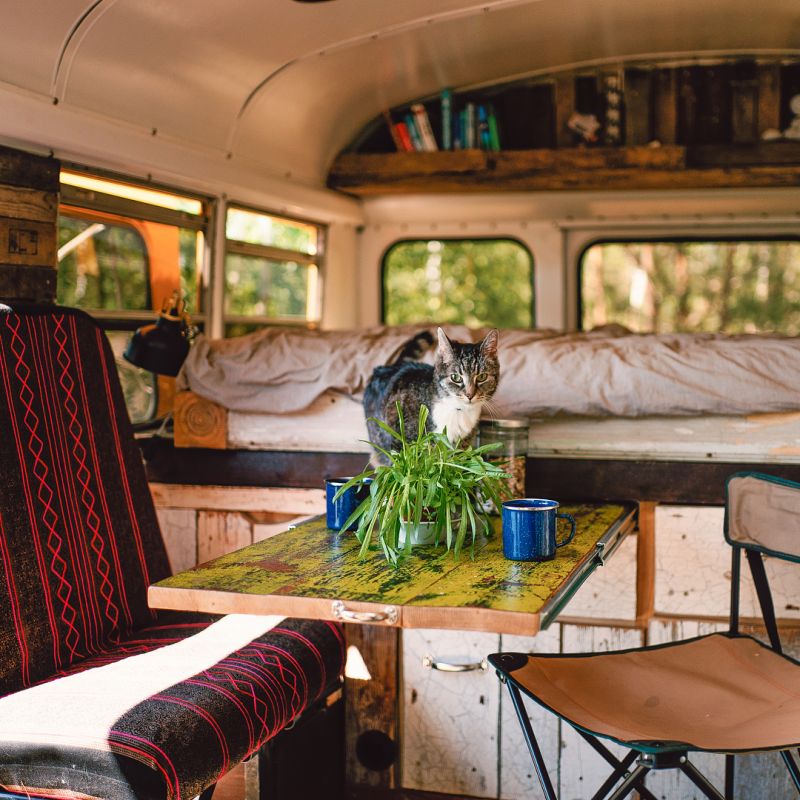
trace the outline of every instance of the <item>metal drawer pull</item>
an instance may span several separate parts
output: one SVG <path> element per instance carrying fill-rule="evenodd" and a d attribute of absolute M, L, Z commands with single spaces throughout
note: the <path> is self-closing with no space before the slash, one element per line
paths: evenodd
<path fill-rule="evenodd" d="M 346 608 L 344 602 L 338 600 L 333 602 L 332 607 L 332 613 L 336 619 L 346 622 L 375 623 L 380 622 L 386 622 L 390 624 L 395 624 L 398 619 L 398 612 L 396 607 L 390 606 L 386 606 L 383 611 L 378 612 L 362 611 L 355 611 Z"/>
<path fill-rule="evenodd" d="M 467 672 L 480 670 L 487 671 L 489 666 L 486 659 L 481 660 L 480 662 L 462 663 L 441 659 L 437 659 L 429 655 L 425 655 L 422 659 L 422 663 L 423 667 L 440 671 L 454 673 Z"/>

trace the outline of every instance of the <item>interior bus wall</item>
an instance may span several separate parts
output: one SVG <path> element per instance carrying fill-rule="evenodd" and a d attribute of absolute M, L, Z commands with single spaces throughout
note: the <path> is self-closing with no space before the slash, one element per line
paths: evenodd
<path fill-rule="evenodd" d="M 796 189 L 632 192 L 570 192 L 449 195 L 409 195 L 367 199 L 364 204 L 365 227 L 358 241 L 360 301 L 357 322 L 365 326 L 380 324 L 381 304 L 381 262 L 387 249 L 398 240 L 414 239 L 503 237 L 517 239 L 529 248 L 534 260 L 535 319 L 537 327 L 576 329 L 578 325 L 577 259 L 587 244 L 600 238 L 722 236 L 796 236 L 800 228 L 800 190 Z"/>

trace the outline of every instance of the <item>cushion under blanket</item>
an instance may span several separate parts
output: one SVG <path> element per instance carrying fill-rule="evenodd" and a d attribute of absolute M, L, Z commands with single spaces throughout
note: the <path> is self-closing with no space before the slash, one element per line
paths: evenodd
<path fill-rule="evenodd" d="M 295 719 L 306 708 L 336 684 L 343 669 L 344 650 L 341 629 L 333 623 L 271 617 L 232 615 L 221 618 L 196 615 L 167 615 L 156 624 L 140 630 L 115 646 L 80 663 L 71 665 L 61 676 L 0 698 L 0 784 L 4 789 L 35 797 L 87 797 L 114 800 L 183 800 L 193 797 Z"/>
<path fill-rule="evenodd" d="M 618 326 L 609 326 L 589 332 L 563 333 L 551 330 L 505 330 L 500 332 L 499 353 L 501 377 L 493 405 L 496 416 L 544 416 L 558 414 L 631 417 L 651 415 L 736 414 L 786 411 L 800 408 L 800 338 L 753 335 L 692 334 L 633 334 Z M 233 411 L 280 414 L 302 411 L 329 389 L 355 396 L 362 392 L 375 366 L 387 363 L 416 331 L 436 329 L 430 326 L 403 326 L 355 331 L 314 332 L 302 329 L 270 328 L 241 338 L 217 341 L 199 337 L 186 360 L 181 377 L 182 386 Z M 443 326 L 450 337 L 463 341 L 479 341 L 486 330 L 473 331 L 459 326 Z"/>

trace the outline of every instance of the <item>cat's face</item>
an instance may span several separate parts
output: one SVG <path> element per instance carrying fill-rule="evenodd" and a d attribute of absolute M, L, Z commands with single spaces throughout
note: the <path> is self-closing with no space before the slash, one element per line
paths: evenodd
<path fill-rule="evenodd" d="M 498 331 L 492 329 L 480 344 L 465 344 L 449 340 L 440 327 L 437 332 L 439 340 L 434 368 L 435 377 L 441 392 L 463 401 L 468 405 L 480 403 L 492 397 L 496 390 L 499 379 L 499 365 L 497 354 Z"/>

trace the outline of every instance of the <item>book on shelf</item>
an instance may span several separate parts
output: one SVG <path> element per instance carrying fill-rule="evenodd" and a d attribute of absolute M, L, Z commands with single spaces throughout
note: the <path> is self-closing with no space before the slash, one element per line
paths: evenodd
<path fill-rule="evenodd" d="M 489 140 L 490 144 L 489 149 L 495 152 L 499 152 L 501 148 L 500 143 L 499 131 L 496 114 L 492 105 L 490 104 L 488 108 L 487 120 L 489 132 Z"/>
<path fill-rule="evenodd" d="M 414 116 L 414 121 L 422 143 L 422 149 L 431 152 L 439 150 L 425 106 L 421 103 L 416 103 L 411 106 L 411 111 Z"/>
<path fill-rule="evenodd" d="M 401 121 L 394 124 L 394 130 L 402 146 L 397 149 L 402 152 L 413 152 L 415 148 L 411 139 L 407 124 L 403 121 Z"/>
<path fill-rule="evenodd" d="M 462 144 L 465 149 L 472 149 L 477 146 L 476 135 L 476 109 L 474 103 L 468 102 L 465 107 L 465 113 L 463 123 L 463 137 Z"/>
<path fill-rule="evenodd" d="M 425 149 L 413 115 L 409 113 L 404 116 L 404 121 L 409 133 L 410 138 L 413 145 L 413 150 L 419 152 Z"/>
<path fill-rule="evenodd" d="M 397 123 L 393 122 L 390 112 L 387 110 L 383 110 L 383 116 L 385 120 L 393 142 L 397 151 L 403 152 L 409 149 L 413 149 L 409 139 L 407 147 L 399 128 L 401 123 Z"/>
<path fill-rule="evenodd" d="M 442 150 L 448 150 L 454 149 L 453 132 L 452 101 L 452 89 L 446 88 L 441 91 L 440 95 L 442 126 Z"/>
<path fill-rule="evenodd" d="M 480 149 L 489 150 L 491 145 L 487 110 L 485 106 L 482 104 L 477 106 L 477 118 L 476 141 Z"/>

